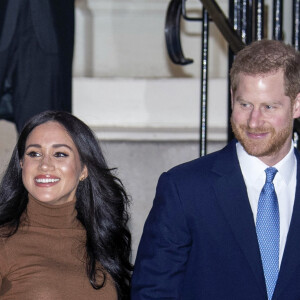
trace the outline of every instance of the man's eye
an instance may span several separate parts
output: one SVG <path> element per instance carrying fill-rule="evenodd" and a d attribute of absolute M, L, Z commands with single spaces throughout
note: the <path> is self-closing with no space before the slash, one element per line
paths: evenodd
<path fill-rule="evenodd" d="M 56 157 L 66 157 L 69 155 L 66 153 L 61 152 L 57 152 L 53 155 Z"/>
<path fill-rule="evenodd" d="M 247 103 L 240 103 L 241 106 L 245 108 L 249 107 L 249 104 Z"/>
<path fill-rule="evenodd" d="M 42 155 L 40 153 L 33 151 L 30 152 L 26 154 L 26 155 L 30 157 L 39 157 Z"/>

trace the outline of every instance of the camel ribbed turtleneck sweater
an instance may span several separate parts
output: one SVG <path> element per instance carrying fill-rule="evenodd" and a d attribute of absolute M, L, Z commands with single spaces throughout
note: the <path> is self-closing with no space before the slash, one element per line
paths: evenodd
<path fill-rule="evenodd" d="M 102 289 L 98 290 L 93 289 L 86 274 L 85 263 L 85 230 L 76 217 L 77 213 L 75 207 L 75 202 L 71 202 L 60 205 L 50 205 L 30 198 L 27 207 L 27 221 L 18 229 L 17 233 L 7 239 L 0 239 L 0 300 L 6 300 L 10 299 L 17 300 L 59 300 L 70 299 L 74 300 L 85 299 L 99 299 L 112 300 L 117 299 L 116 291 L 111 278 L 107 277 L 106 285 Z"/>

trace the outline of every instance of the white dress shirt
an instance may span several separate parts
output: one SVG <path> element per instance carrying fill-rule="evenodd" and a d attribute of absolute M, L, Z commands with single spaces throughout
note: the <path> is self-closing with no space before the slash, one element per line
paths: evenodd
<path fill-rule="evenodd" d="M 293 143 L 291 143 L 291 148 L 288 154 L 279 162 L 274 167 L 278 170 L 273 181 L 278 200 L 280 221 L 280 237 L 279 260 L 279 264 L 280 266 L 283 254 L 292 215 L 295 197 L 296 185 L 297 161 L 295 156 Z M 266 176 L 264 170 L 270 166 L 264 164 L 261 160 L 254 156 L 249 155 L 244 149 L 240 143 L 236 144 L 238 158 L 241 169 L 246 186 L 250 204 L 253 214 L 255 224 L 259 197 L 264 184 L 265 184 Z"/>

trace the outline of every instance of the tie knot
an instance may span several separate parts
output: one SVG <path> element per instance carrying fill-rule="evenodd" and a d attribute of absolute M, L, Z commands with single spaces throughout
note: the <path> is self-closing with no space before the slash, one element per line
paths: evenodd
<path fill-rule="evenodd" d="M 272 182 L 278 170 L 277 169 L 273 167 L 268 167 L 270 168 L 265 169 L 266 175 L 266 182 L 270 182 L 268 183 Z"/>

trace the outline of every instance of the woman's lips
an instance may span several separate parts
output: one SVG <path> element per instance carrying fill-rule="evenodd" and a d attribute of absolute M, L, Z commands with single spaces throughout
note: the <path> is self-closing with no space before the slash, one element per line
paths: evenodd
<path fill-rule="evenodd" d="M 34 180 L 36 185 L 39 186 L 50 186 L 54 185 L 61 180 L 57 177 L 56 176 L 48 175 L 39 175 L 34 178 Z"/>

